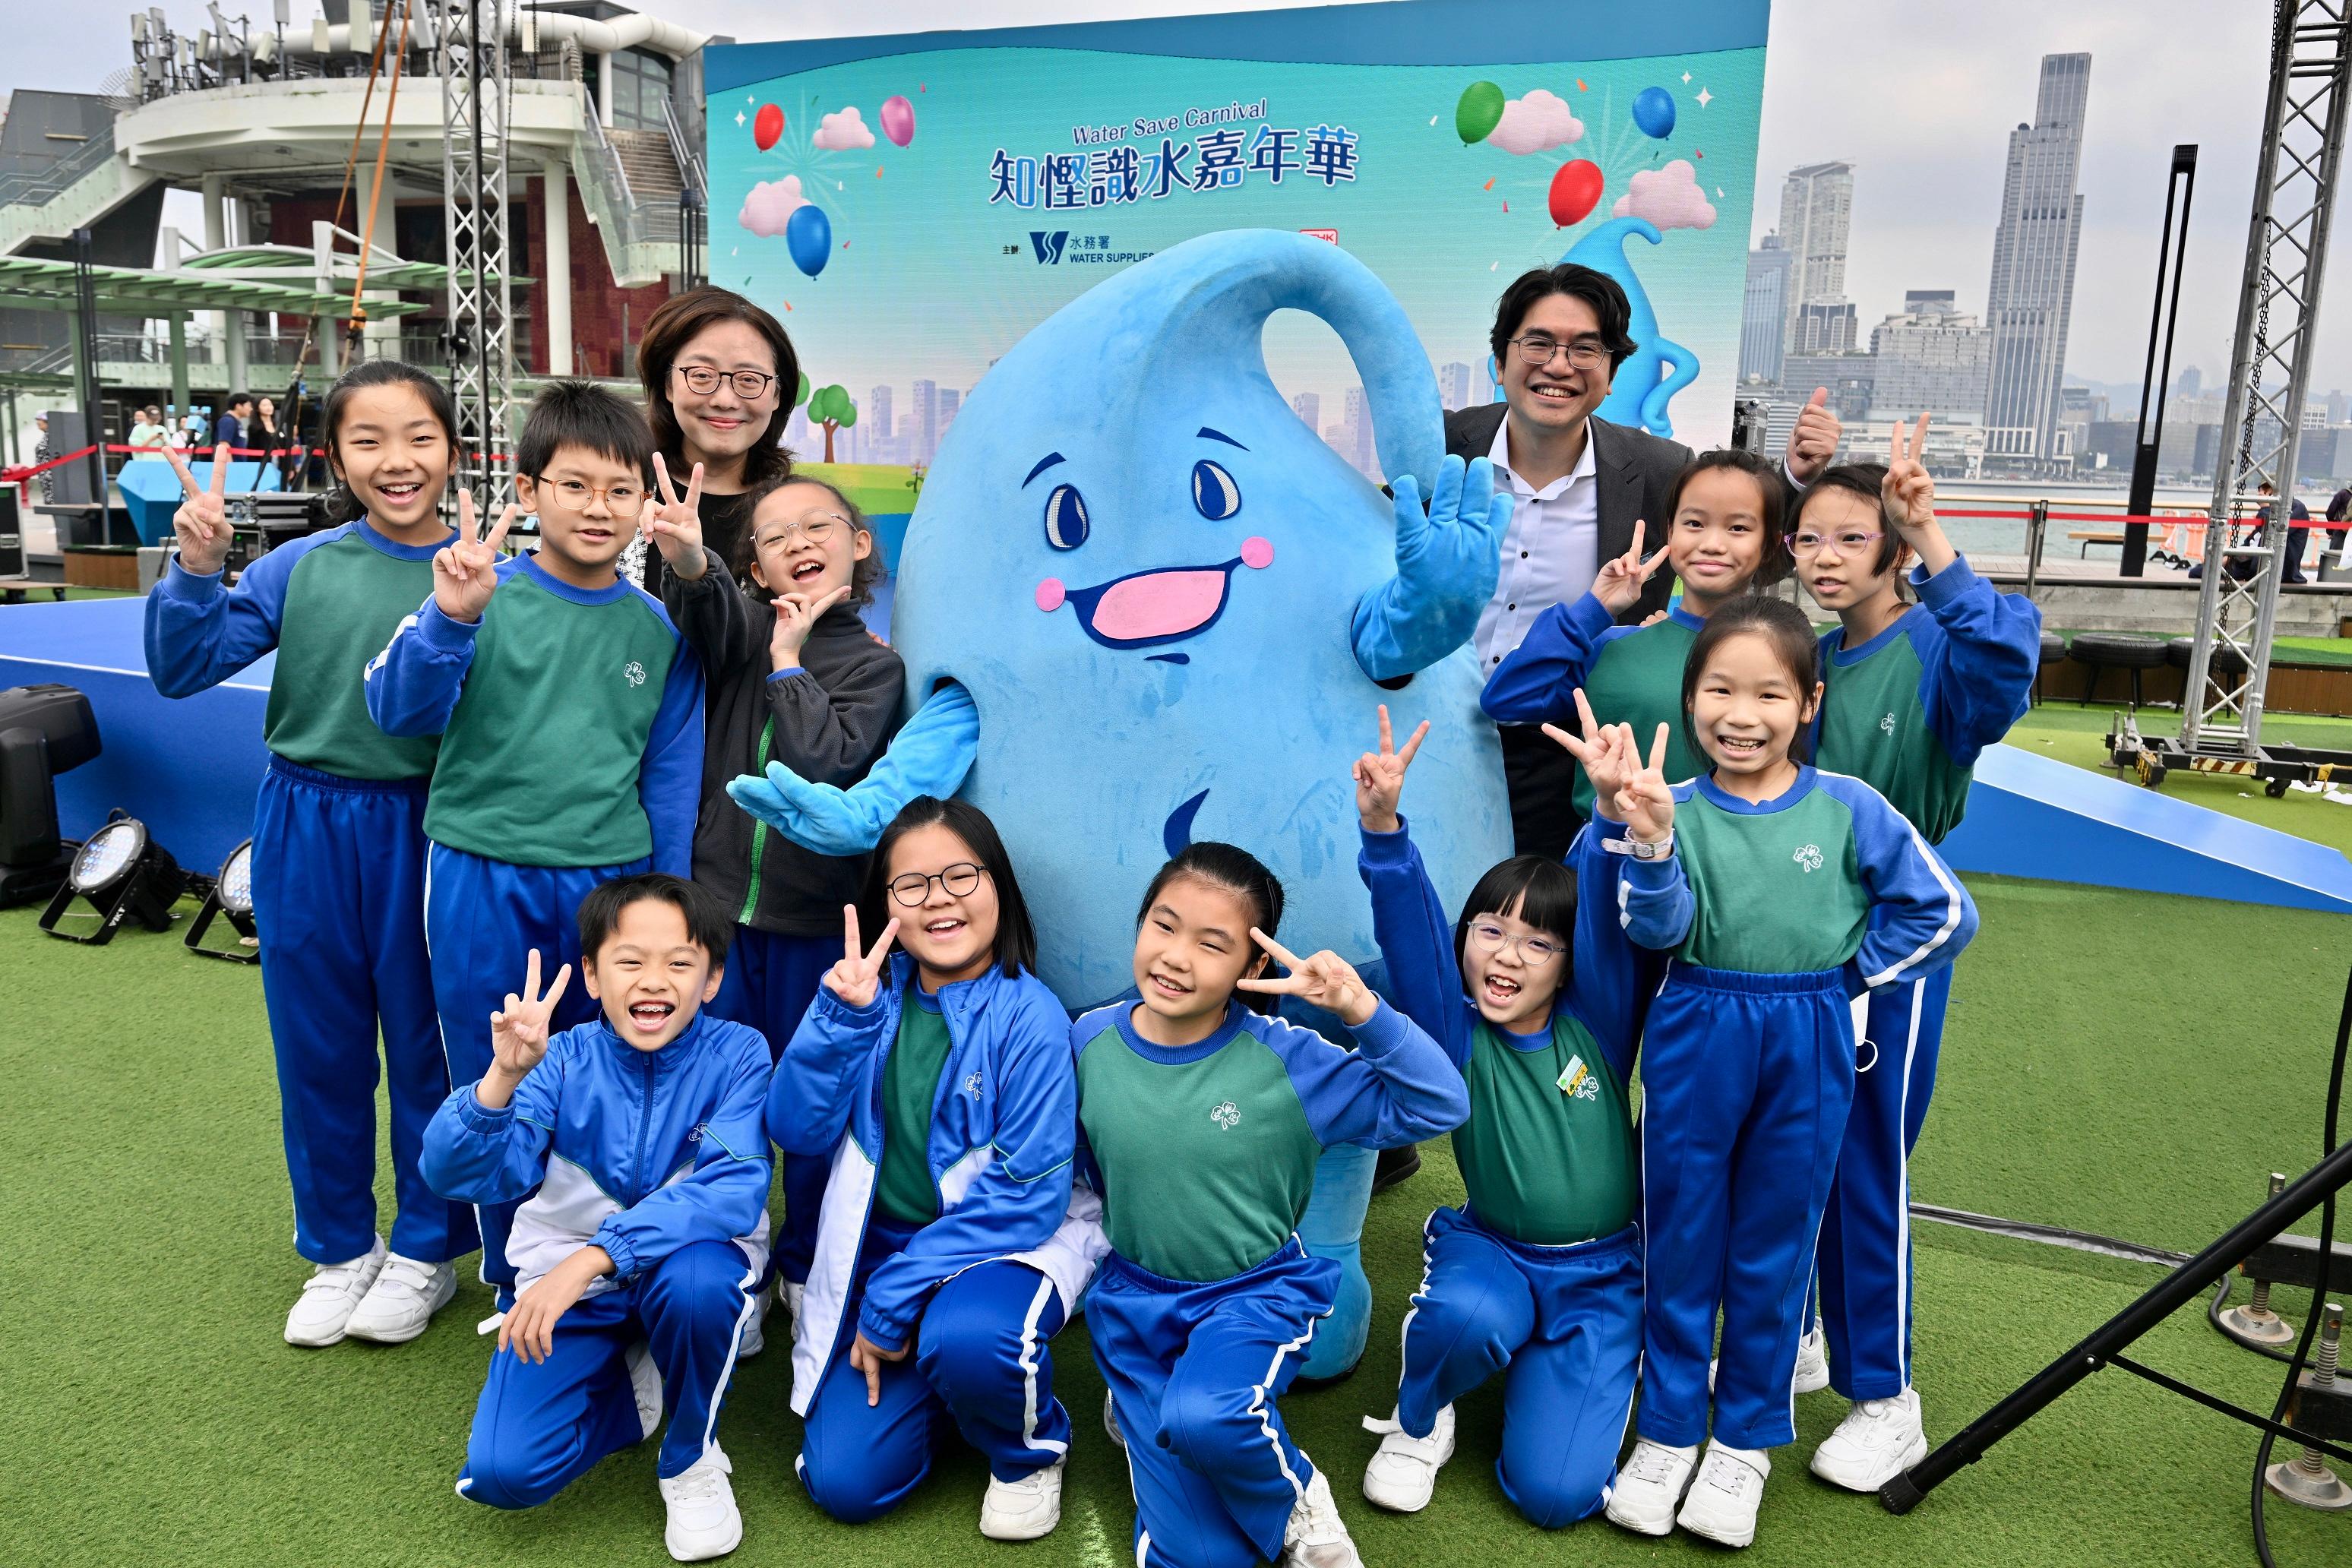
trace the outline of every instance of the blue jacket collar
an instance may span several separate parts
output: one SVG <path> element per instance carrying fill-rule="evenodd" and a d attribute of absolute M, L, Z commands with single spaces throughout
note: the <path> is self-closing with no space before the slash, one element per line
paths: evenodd
<path fill-rule="evenodd" d="M 1681 600 L 1677 598 L 1667 609 L 1667 621 L 1696 633 L 1706 626 L 1706 621 L 1685 608 Z"/>
<path fill-rule="evenodd" d="M 1162 1047 L 1145 1039 L 1134 1027 L 1131 1016 L 1141 1002 L 1131 1000 L 1119 1003 L 1116 1021 L 1121 1037 L 1132 1050 L 1148 1060 L 1171 1066 L 1200 1060 L 1216 1053 L 1234 1038 L 1244 1028 L 1249 1013 L 1235 1000 L 1229 1000 L 1225 1016 L 1216 1031 L 1202 1040 L 1184 1047 Z"/>
<path fill-rule="evenodd" d="M 602 1044 L 623 1064 L 635 1069 L 649 1062 L 656 1077 L 668 1074 L 697 1053 L 709 1031 L 707 1026 L 709 1016 L 706 1005 L 700 1008 L 679 1035 L 658 1049 L 647 1052 L 629 1044 L 614 1030 L 608 1019 L 601 1012 L 593 1025 Z"/>
<path fill-rule="evenodd" d="M 1750 802 L 1726 792 L 1715 780 L 1711 772 L 1701 775 L 1695 781 L 1697 793 L 1725 811 L 1737 815 L 1750 816 L 1770 815 L 1784 810 L 1796 804 L 1811 792 L 1817 777 L 1816 769 L 1810 764 L 1800 764 L 1797 778 L 1788 790 L 1778 795 L 1760 802 Z"/>

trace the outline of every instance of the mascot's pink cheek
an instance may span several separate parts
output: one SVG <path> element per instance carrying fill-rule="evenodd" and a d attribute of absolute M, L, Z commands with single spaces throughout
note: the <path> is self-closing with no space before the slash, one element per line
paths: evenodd
<path fill-rule="evenodd" d="M 1272 543 L 1263 537 L 1254 536 L 1244 541 L 1241 548 L 1241 558 L 1245 564 L 1254 569 L 1263 569 L 1272 563 L 1275 552 Z"/>
<path fill-rule="evenodd" d="M 1041 611 L 1051 613 L 1059 609 L 1066 599 L 1065 584 L 1058 579 L 1049 578 L 1039 583 L 1034 596 L 1036 605 Z"/>

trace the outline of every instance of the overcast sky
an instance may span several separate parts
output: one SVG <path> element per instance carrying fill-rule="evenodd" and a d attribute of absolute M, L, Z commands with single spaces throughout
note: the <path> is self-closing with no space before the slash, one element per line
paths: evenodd
<path fill-rule="evenodd" d="M 2009 130 L 2032 117 L 2040 55 L 2085 49 L 2094 55 L 2082 178 L 2085 212 L 2067 366 L 2074 374 L 2137 384 L 2145 355 L 2167 164 L 2176 142 L 2202 148 L 2174 368 L 2195 363 L 2211 384 L 2226 376 L 2267 68 L 2269 6 L 2251 0 L 1973 0 L 1968 5 L 1895 5 L 1855 0 L 1784 0 L 1773 9 L 1756 203 L 1759 235 L 1777 218 L 1780 174 L 1801 163 L 1843 158 L 1857 166 L 1849 289 L 1865 327 L 1899 307 L 1906 288 L 1954 288 L 1965 310 L 1983 309 Z M 886 15 L 891 30 L 1004 26 L 1267 7 L 1160 0 L 670 0 L 639 7 L 687 25 L 747 41 L 870 32 Z M 128 62 L 127 7 L 14 6 L 5 85 L 89 89 Z M 2341 247 L 2328 275 L 2315 392 L 2352 383 L 2352 280 Z M 194 0 L 161 0 L 175 22 L 199 15 Z M 293 0 L 298 24 L 316 11 L 315 0 Z M 268 15 L 257 0 L 223 6 Z M 198 227 L 192 211 L 167 218 Z"/>

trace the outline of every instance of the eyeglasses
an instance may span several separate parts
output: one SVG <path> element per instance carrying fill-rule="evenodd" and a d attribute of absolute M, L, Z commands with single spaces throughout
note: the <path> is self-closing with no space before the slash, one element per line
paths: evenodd
<path fill-rule="evenodd" d="M 821 547 L 828 543 L 837 530 L 853 526 L 847 518 L 833 511 L 814 511 L 798 518 L 783 520 L 780 525 L 761 530 L 759 539 L 760 545 L 788 544 L 795 533 L 804 536 L 811 544 Z"/>
<path fill-rule="evenodd" d="M 641 488 L 626 483 L 611 487 L 595 487 L 578 480 L 551 480 L 542 476 L 537 476 L 541 492 L 548 495 L 558 509 L 573 513 L 585 513 L 598 497 L 602 497 L 610 514 L 618 521 L 637 517 L 644 502 L 645 493 Z"/>
<path fill-rule="evenodd" d="M 1609 353 L 1605 346 L 1594 341 L 1582 339 L 1565 343 L 1547 334 L 1530 333 L 1508 341 L 1517 345 L 1522 360 L 1530 366 L 1540 367 L 1548 364 L 1556 353 L 1565 351 L 1570 368 L 1588 371 L 1598 368 L 1609 359 Z"/>
<path fill-rule="evenodd" d="M 729 380 L 738 395 L 747 400 L 758 400 L 779 379 L 776 375 L 751 371 L 721 372 L 709 366 L 673 366 L 673 373 L 682 379 L 689 391 L 698 395 L 709 395 L 717 390 L 721 380 Z"/>
<path fill-rule="evenodd" d="M 892 879 L 887 886 L 893 900 L 902 907 L 919 907 L 927 900 L 931 885 L 937 881 L 950 897 L 964 897 L 975 891 L 986 869 L 973 863 L 964 862 L 949 866 L 940 873 L 929 875 L 910 872 Z"/>
<path fill-rule="evenodd" d="M 1521 962 L 1532 967 L 1539 967 L 1563 956 L 1567 948 L 1542 936 L 1513 936 L 1498 925 L 1481 921 L 1470 927 L 1470 935 L 1479 948 L 1487 952 L 1499 952 L 1508 946 Z"/>
<path fill-rule="evenodd" d="M 1790 546 L 1793 555 L 1810 557 L 1825 552 L 1842 558 L 1859 557 L 1885 537 L 1883 531 L 1842 531 L 1832 535 L 1808 531 L 1795 533 L 1790 537 Z"/>

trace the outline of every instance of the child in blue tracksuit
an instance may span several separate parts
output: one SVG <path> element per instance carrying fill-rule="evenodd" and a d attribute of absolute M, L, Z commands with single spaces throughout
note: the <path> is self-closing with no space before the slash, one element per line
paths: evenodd
<path fill-rule="evenodd" d="M 435 1016 L 424 925 L 425 784 L 435 766 L 435 740 L 387 738 L 368 717 L 360 678 L 366 663 L 431 586 L 433 555 L 453 537 L 437 512 L 457 448 L 455 411 L 441 383 L 395 361 L 354 366 L 326 395 L 322 437 L 341 486 L 333 500 L 340 524 L 264 553 L 227 589 L 222 576 L 232 537 L 222 499 L 228 462 L 216 452 L 209 489 L 200 489 L 178 451 L 166 449 L 187 494 L 173 521 L 179 547 L 145 605 L 146 665 L 159 691 L 175 699 L 216 686 L 275 648 L 265 724 L 270 760 L 257 803 L 250 868 L 299 1253 L 315 1267 L 284 1327 L 289 1343 L 322 1347 L 350 1335 L 387 1343 L 413 1340 L 455 1293 L 454 1260 L 478 1245 L 472 1215 L 432 1192 L 416 1167 L 423 1131 L 449 1088 Z M 395 1213 L 388 1246 L 377 1230 L 375 1098 L 380 1071 L 387 1077 Z"/>
<path fill-rule="evenodd" d="M 716 1426 L 766 1263 L 771 1164 L 760 1126 L 771 1067 L 759 1032 L 701 1011 L 720 983 L 730 923 L 709 896 L 683 879 L 656 873 L 611 879 L 589 892 L 577 911 L 583 992 L 603 1008 L 599 1020 L 556 1033 L 551 1021 L 571 979 L 567 965 L 541 994 L 540 953 L 530 953 L 524 986 L 483 1025 L 492 1058 L 480 1078 L 454 1090 L 427 1129 L 423 1165 L 436 1191 L 484 1207 L 518 1203 L 508 1250 L 520 1276 L 473 1421 L 458 1494 L 496 1508 L 522 1510 L 547 1501 L 611 1453 L 651 1437 L 668 1412 L 657 1473 L 667 1512 L 665 1543 L 677 1561 L 699 1561 L 732 1551 L 742 1532 Z"/>
<path fill-rule="evenodd" d="M 1926 416 L 1909 437 L 1899 424 L 1891 437 L 1892 467 L 1859 463 L 1828 469 L 1807 492 L 1791 540 L 1798 576 L 1815 601 L 1842 623 L 1821 638 L 1826 690 L 1816 722 L 1817 765 L 1868 782 L 1934 846 L 1961 820 L 1977 755 L 2001 738 L 2027 709 L 2039 660 L 2041 614 L 2023 595 L 1997 594 L 1949 544 L 1933 513 L 1933 481 L 1916 459 Z M 1931 1096 L 1953 970 L 1944 965 L 1925 977 L 1874 990 L 1843 1152 L 1822 1227 L 1819 1270 L 1829 1354 L 1828 1380 L 1854 1405 L 1843 1424 L 1815 1451 L 1810 1468 L 1832 1483 L 1869 1493 L 1926 1454 L 1927 1445 L 1911 1378 L 1911 1258 L 1906 1163 Z M 1907 574 L 1918 603 L 1906 605 L 1900 587 Z"/>
<path fill-rule="evenodd" d="M 1100 1194 L 1110 1253 L 1087 1301 L 1089 1333 L 1129 1462 L 1137 1509 L 1133 1554 L 1139 1568 L 1244 1568 L 1262 1560 L 1330 1568 L 1358 1562 L 1326 1477 L 1290 1439 L 1277 1406 L 1335 1301 L 1340 1265 L 1306 1253 L 1296 1233 L 1323 1150 L 1333 1145 L 1391 1146 L 1453 1130 L 1467 1111 L 1461 1078 L 1434 1040 L 1375 995 L 1346 963 L 1328 951 L 1300 961 L 1272 942 L 1282 891 L 1262 862 L 1229 844 L 1193 843 L 1163 868 L 1144 895 L 1133 964 L 1140 1000 L 1094 1009 L 1071 1025 L 1090 1188 Z M 1235 990 L 1290 995 L 1336 1015 L 1358 1043 L 1351 1052 L 1311 1031 L 1243 1007 Z M 1291 970 L 1284 979 L 1262 979 L 1269 955 Z"/>
<path fill-rule="evenodd" d="M 1385 1434 L 1362 1481 L 1366 1499 L 1399 1512 L 1423 1510 L 1454 1445 L 1454 1400 L 1506 1373 L 1499 1480 L 1506 1494 L 1533 1523 L 1555 1529 L 1598 1513 L 1607 1495 L 1631 1412 L 1643 1338 L 1638 1169 L 1627 1091 L 1642 1016 L 1660 965 L 1627 941 L 1616 920 L 1614 862 L 1582 836 L 1568 867 L 1531 855 L 1505 861 L 1484 875 L 1450 923 L 1397 807 L 1405 772 L 1421 735 L 1395 749 L 1383 707 L 1380 747 L 1354 768 L 1362 835 L 1359 868 L 1371 893 L 1375 933 L 1398 1004 L 1440 1042 L 1466 1081 L 1471 1116 L 1453 1135 L 1469 1203 L 1433 1212 L 1425 1226 L 1425 1273 L 1405 1320 L 1402 1376 L 1394 1418 L 1366 1425 Z"/>
<path fill-rule="evenodd" d="M 365 669 L 366 708 L 388 736 L 441 736 L 422 824 L 429 843 L 425 917 L 435 1000 L 452 1083 L 473 1081 L 489 1062 L 480 1024 L 497 1005 L 528 950 L 574 963 L 573 916 L 587 890 L 604 879 L 649 869 L 688 874 L 702 765 L 703 687 L 699 666 L 658 601 L 617 575 L 614 564 L 643 505 L 651 438 L 640 413 L 613 394 L 583 382 L 555 382 L 534 401 L 516 452 L 519 494 L 538 515 L 542 546 L 531 555 L 499 556 L 515 507 L 481 540 L 469 526 L 436 558 L 431 597 L 407 617 Z M 483 1278 L 507 1304 L 517 1275 L 504 1247 L 512 1206 L 482 1209 Z M 579 995 L 558 1006 L 559 1027 L 588 1021 L 593 1003 Z"/>
<path fill-rule="evenodd" d="M 1686 726 L 1712 772 L 1681 785 L 1664 779 L 1664 733 L 1652 740 L 1646 766 L 1630 727 L 1572 744 L 1596 785 L 1595 833 L 1623 857 L 1618 907 L 1632 941 L 1675 955 L 1645 1023 L 1642 1129 L 1645 1233 L 1645 1351 L 1638 1443 L 1607 1505 L 1612 1522 L 1657 1536 L 1676 1525 L 1730 1547 L 1751 1542 L 1770 1447 L 1793 1441 L 1793 1376 L 1816 1240 L 1852 1099 L 1866 991 L 1907 983 L 1948 963 L 1974 932 L 1973 902 L 1917 833 L 1867 784 L 1805 765 L 1792 752 L 1819 704 L 1818 646 L 1803 614 L 1783 600 L 1748 599 L 1718 609 L 1694 645 L 1685 682 Z M 1708 1363 L 1718 1311 L 1723 1321 L 1710 1449 L 1694 1482 L 1698 1442 L 1709 1433 Z"/>
<path fill-rule="evenodd" d="M 785 1051 L 767 1106 L 768 1134 L 789 1154 L 831 1160 L 813 1262 L 794 1331 L 793 1407 L 805 1421 L 797 1470 L 813 1500 L 839 1521 L 862 1523 L 893 1510 L 929 1472 L 933 1444 L 951 1426 L 990 1461 L 980 1531 L 993 1540 L 1035 1540 L 1055 1526 L 1072 1423 L 1054 1394 L 1050 1342 L 1085 1291 L 1099 1246 L 1087 1219 L 1070 1217 L 1076 1109 L 1065 1011 L 1033 971 L 1036 943 L 1016 878 L 992 824 L 970 804 L 917 796 L 882 834 L 867 884 L 865 920 L 848 909 L 845 950 Z M 894 936 L 906 951 L 885 961 Z M 879 930 L 870 951 L 859 933 Z"/>

